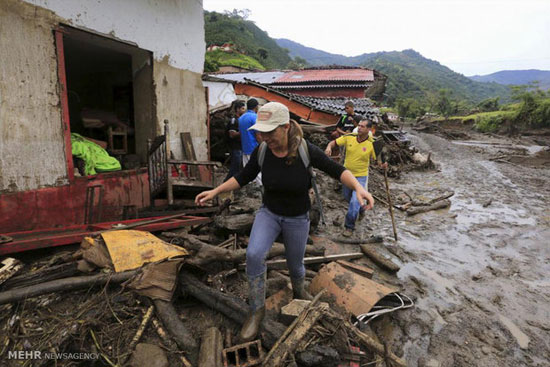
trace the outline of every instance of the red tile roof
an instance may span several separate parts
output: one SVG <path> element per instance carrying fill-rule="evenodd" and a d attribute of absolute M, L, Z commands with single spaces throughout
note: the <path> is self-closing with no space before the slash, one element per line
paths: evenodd
<path fill-rule="evenodd" d="M 273 84 L 284 83 L 305 83 L 310 82 L 333 81 L 359 81 L 366 82 L 374 80 L 374 74 L 373 70 L 365 69 L 361 69 L 336 69 L 314 70 L 308 70 L 294 71 L 286 73 L 284 75 L 273 81 Z"/>

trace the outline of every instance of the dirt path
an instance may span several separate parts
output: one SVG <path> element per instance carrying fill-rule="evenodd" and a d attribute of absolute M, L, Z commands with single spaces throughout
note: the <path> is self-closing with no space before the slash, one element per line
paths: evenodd
<path fill-rule="evenodd" d="M 454 143 L 431 134 L 416 134 L 412 132 L 413 143 L 423 151 L 432 151 L 432 157 L 439 165 L 439 172 L 412 172 L 391 183 L 392 189 L 405 191 L 412 196 L 429 195 L 430 190 L 438 191 L 455 190 L 451 208 L 409 217 L 397 211 L 397 224 L 400 237 L 398 244 L 403 251 L 402 268 L 398 275 L 405 293 L 416 297 L 416 308 L 393 315 L 391 335 L 403 345 L 405 357 L 410 366 L 550 366 L 550 241 L 550 169 L 494 162 L 488 159 L 502 151 L 502 144 L 510 144 L 504 139 L 491 138 L 496 144 L 485 145 Z M 383 208 L 371 216 L 370 226 L 382 230 L 386 236 L 391 237 L 391 223 Z M 479 136 L 480 141 L 488 138 Z"/>

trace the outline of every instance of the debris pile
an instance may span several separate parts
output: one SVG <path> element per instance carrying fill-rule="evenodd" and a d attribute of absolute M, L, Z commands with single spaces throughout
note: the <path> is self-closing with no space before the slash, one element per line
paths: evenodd
<path fill-rule="evenodd" d="M 244 212 L 249 201 L 243 201 L 228 207 L 207 226 L 188 227 L 156 234 L 135 230 L 113 229 L 85 238 L 76 251 L 65 251 L 25 264 L 11 259 L 1 272 L 0 297 L 1 358 L 11 365 L 47 366 L 57 357 L 59 365 L 80 365 L 141 366 L 145 365 L 222 366 L 327 366 L 346 366 L 385 360 L 396 366 L 405 366 L 404 361 L 385 345 L 359 317 L 380 306 L 386 298 L 399 293 L 396 287 L 383 285 L 376 279 L 377 269 L 391 277 L 397 265 L 378 253 L 379 237 L 362 240 L 359 250 L 348 252 L 327 237 L 312 236 L 306 249 L 306 278 L 315 297 L 313 301 L 293 300 L 289 277 L 284 258 L 284 245 L 277 241 L 269 253 L 266 308 L 268 312 L 256 341 L 241 344 L 237 334 L 247 315 L 247 283 L 244 267 L 249 231 L 253 216 Z M 40 351 L 41 358 L 30 359 L 14 353 L 18 351 Z M 240 193 L 244 200 L 260 201 Z"/>

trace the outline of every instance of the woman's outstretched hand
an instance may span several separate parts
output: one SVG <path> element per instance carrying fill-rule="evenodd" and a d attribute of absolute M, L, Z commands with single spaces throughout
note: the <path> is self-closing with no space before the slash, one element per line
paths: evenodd
<path fill-rule="evenodd" d="M 198 194 L 195 199 L 195 203 L 199 206 L 203 206 L 206 202 L 211 200 L 215 198 L 217 194 L 215 189 L 212 190 L 204 191 Z"/>
<path fill-rule="evenodd" d="M 360 204 L 365 210 L 369 210 L 373 208 L 374 204 L 374 200 L 371 194 L 365 190 L 365 188 L 361 186 L 359 186 L 356 190 L 356 195 L 358 200 Z"/>

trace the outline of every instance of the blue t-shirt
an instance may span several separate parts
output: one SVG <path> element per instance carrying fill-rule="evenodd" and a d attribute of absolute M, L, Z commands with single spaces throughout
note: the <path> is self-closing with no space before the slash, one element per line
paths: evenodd
<path fill-rule="evenodd" d="M 239 129 L 241 137 L 241 141 L 243 154 L 250 155 L 258 145 L 256 138 L 256 131 L 247 129 L 254 125 L 256 121 L 257 115 L 253 110 L 249 110 L 239 118 Z"/>

